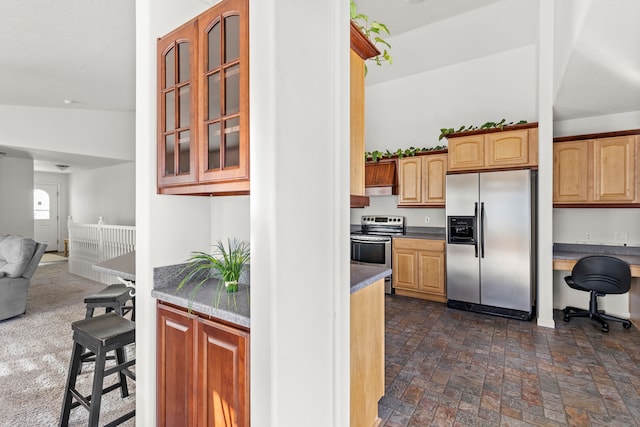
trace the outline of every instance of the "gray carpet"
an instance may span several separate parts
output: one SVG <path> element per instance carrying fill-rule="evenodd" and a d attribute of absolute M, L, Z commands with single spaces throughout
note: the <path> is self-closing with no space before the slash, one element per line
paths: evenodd
<path fill-rule="evenodd" d="M 83 300 L 85 296 L 100 290 L 106 285 L 68 273 L 66 261 L 48 264 L 41 264 L 33 277 L 29 291 L 26 314 L 0 322 L 0 426 L 17 427 L 54 426 L 58 424 L 72 347 L 71 322 L 84 318 L 85 310 Z M 122 400 L 117 390 L 103 396 L 100 421 L 101 426 L 135 407 L 135 383 L 129 379 L 130 396 Z M 93 371 L 91 364 L 86 364 L 77 382 L 77 388 L 86 395 L 90 394 Z M 81 406 L 71 411 L 70 426 L 87 425 L 88 412 Z M 115 382 L 117 375 L 105 378 L 105 385 Z M 128 357 L 133 357 L 135 349 L 130 345 L 127 351 Z M 134 418 L 121 425 L 135 426 Z M 108 367 L 114 362 L 108 361 Z"/>

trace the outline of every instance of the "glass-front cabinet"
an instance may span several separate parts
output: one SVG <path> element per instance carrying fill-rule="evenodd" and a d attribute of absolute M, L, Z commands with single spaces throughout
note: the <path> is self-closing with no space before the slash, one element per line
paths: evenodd
<path fill-rule="evenodd" d="M 248 7 L 248 0 L 224 0 L 184 25 L 158 40 L 159 81 L 158 146 L 158 192 L 169 194 L 249 194 L 249 160 Z"/>

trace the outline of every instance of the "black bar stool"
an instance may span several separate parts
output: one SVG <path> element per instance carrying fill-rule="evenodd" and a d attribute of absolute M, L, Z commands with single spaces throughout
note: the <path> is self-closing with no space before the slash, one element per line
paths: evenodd
<path fill-rule="evenodd" d="M 107 313 L 102 315 L 77 321 L 72 323 L 74 345 L 72 352 L 59 426 L 67 427 L 71 409 L 81 405 L 89 411 L 89 427 L 97 427 L 99 418 L 102 395 L 119 388 L 123 398 L 129 395 L 126 376 L 135 381 L 135 374 L 129 368 L 135 364 L 135 358 L 125 362 L 124 351 L 125 346 L 135 342 L 135 323 L 114 313 Z M 81 395 L 75 387 L 81 363 L 91 357 L 95 357 L 95 368 L 91 395 L 85 396 Z M 106 354 L 113 349 L 116 354 L 116 366 L 105 369 Z M 135 409 L 104 426 L 107 427 L 115 426 L 133 417 L 135 413 Z M 117 373 L 120 381 L 103 389 L 104 377 Z M 84 352 L 85 347 L 88 351 Z"/>
<path fill-rule="evenodd" d="M 86 305 L 86 313 L 85 318 L 93 317 L 95 308 L 105 308 L 105 312 L 115 311 L 118 315 L 123 316 L 131 311 L 131 320 L 135 322 L 135 298 L 131 296 L 134 289 L 128 287 L 123 284 L 113 284 L 96 293 L 85 297 L 84 301 Z M 132 305 L 126 305 L 129 300 L 132 300 Z"/>

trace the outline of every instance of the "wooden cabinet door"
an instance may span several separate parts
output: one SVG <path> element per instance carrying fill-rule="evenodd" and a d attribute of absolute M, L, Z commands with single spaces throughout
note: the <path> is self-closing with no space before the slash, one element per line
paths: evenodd
<path fill-rule="evenodd" d="M 248 191 L 249 169 L 249 33 L 248 2 L 244 0 L 225 0 L 198 16 L 198 39 L 200 54 L 199 68 L 201 80 L 199 102 L 200 111 L 199 180 L 204 183 L 214 183 L 230 181 L 246 181 Z M 224 187 L 210 186 L 212 193 Z"/>
<path fill-rule="evenodd" d="M 447 154 L 439 154 L 437 155 L 428 155 L 422 157 L 422 201 L 426 204 L 444 204 L 446 197 L 446 188 Z"/>
<path fill-rule="evenodd" d="M 588 141 L 583 141 L 555 143 L 553 147 L 554 155 L 554 171 L 553 175 L 554 203 L 579 202 L 587 202 L 589 198 L 588 191 L 588 183 L 589 179 L 588 168 Z"/>
<path fill-rule="evenodd" d="M 161 38 L 157 41 L 158 75 L 157 177 L 159 190 L 164 187 L 196 182 L 197 128 L 195 124 L 197 107 L 195 94 L 198 84 L 196 65 L 197 45 L 196 35 L 197 21 L 193 20 L 187 23 Z"/>
<path fill-rule="evenodd" d="M 157 426 L 196 426 L 196 394 L 194 366 L 196 361 L 194 349 L 196 324 L 195 317 L 184 312 L 158 303 L 157 311 Z"/>
<path fill-rule="evenodd" d="M 400 190 L 399 191 L 399 204 L 422 204 L 422 157 L 410 157 L 408 158 L 403 158 L 398 160 L 398 174 Z"/>
<path fill-rule="evenodd" d="M 393 269 L 392 276 L 394 288 L 400 288 L 418 290 L 417 252 L 415 249 L 407 249 L 394 247 L 393 252 L 393 261 L 392 259 Z"/>
<path fill-rule="evenodd" d="M 249 386 L 249 333 L 221 324 L 199 318 L 197 332 L 197 367 L 198 395 L 199 406 L 198 411 L 199 425 L 203 427 L 209 426 L 216 427 L 250 427 Z"/>
<path fill-rule="evenodd" d="M 594 200 L 600 202 L 635 202 L 636 194 L 636 144 L 633 136 L 618 137 L 597 139 L 593 141 L 593 163 L 594 185 Z"/>
<path fill-rule="evenodd" d="M 434 296 L 442 296 L 441 302 L 446 302 L 445 279 L 445 253 L 439 252 L 419 251 L 417 255 L 418 265 L 418 276 L 419 290 L 427 292 Z"/>
<path fill-rule="evenodd" d="M 448 142 L 448 170 L 458 170 L 481 169 L 485 167 L 485 143 L 484 134 L 475 135 L 460 137 L 450 138 Z"/>
<path fill-rule="evenodd" d="M 524 166 L 529 164 L 529 146 L 528 130 L 506 131 L 486 134 L 486 167 L 499 167 Z"/>

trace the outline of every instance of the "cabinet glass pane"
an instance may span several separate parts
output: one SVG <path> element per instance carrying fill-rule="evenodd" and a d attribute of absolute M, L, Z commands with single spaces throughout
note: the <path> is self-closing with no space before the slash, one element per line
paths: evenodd
<path fill-rule="evenodd" d="M 217 22 L 211 29 L 208 34 L 208 66 L 207 70 L 211 70 L 216 68 L 220 66 L 220 61 L 221 57 L 220 52 L 220 22 Z"/>
<path fill-rule="evenodd" d="M 182 83 L 189 80 L 190 72 L 190 62 L 189 47 L 189 43 L 185 42 L 178 43 L 178 82 Z"/>
<path fill-rule="evenodd" d="M 178 103 L 179 101 L 179 128 L 189 127 L 190 117 L 190 88 L 189 84 L 179 88 L 178 92 L 179 96 Z"/>
<path fill-rule="evenodd" d="M 239 65 L 235 65 L 225 70 L 225 114 L 228 115 L 234 114 L 239 112 L 239 103 L 240 91 L 239 87 L 240 73 Z"/>
<path fill-rule="evenodd" d="M 173 47 L 164 55 L 165 79 L 163 88 L 167 88 L 173 86 L 175 83 L 175 50 Z"/>
<path fill-rule="evenodd" d="M 207 169 L 210 170 L 216 169 L 220 169 L 220 148 L 221 144 L 220 137 L 220 123 L 219 122 L 208 125 L 208 152 Z"/>
<path fill-rule="evenodd" d="M 188 173 L 190 170 L 190 131 L 183 131 L 179 133 L 179 173 Z"/>
<path fill-rule="evenodd" d="M 240 119 L 237 117 L 232 119 L 225 121 L 225 128 L 224 132 L 225 140 L 225 146 L 224 167 L 239 166 L 239 143 Z"/>
<path fill-rule="evenodd" d="M 225 62 L 230 62 L 237 59 L 239 56 L 239 43 L 240 39 L 239 28 L 239 15 L 234 15 L 225 18 Z"/>
<path fill-rule="evenodd" d="M 164 176 L 174 175 L 175 171 L 174 166 L 175 157 L 174 156 L 174 146 L 175 148 L 174 139 L 174 134 L 170 134 L 165 136 L 165 145 L 164 149 L 165 153 Z"/>
<path fill-rule="evenodd" d="M 164 131 L 170 131 L 175 129 L 175 101 L 174 90 L 165 93 L 165 106 L 164 110 L 165 114 L 165 126 Z"/>
<path fill-rule="evenodd" d="M 214 120 L 220 118 L 221 114 L 220 97 L 220 73 L 216 72 L 208 77 L 208 120 Z"/>

